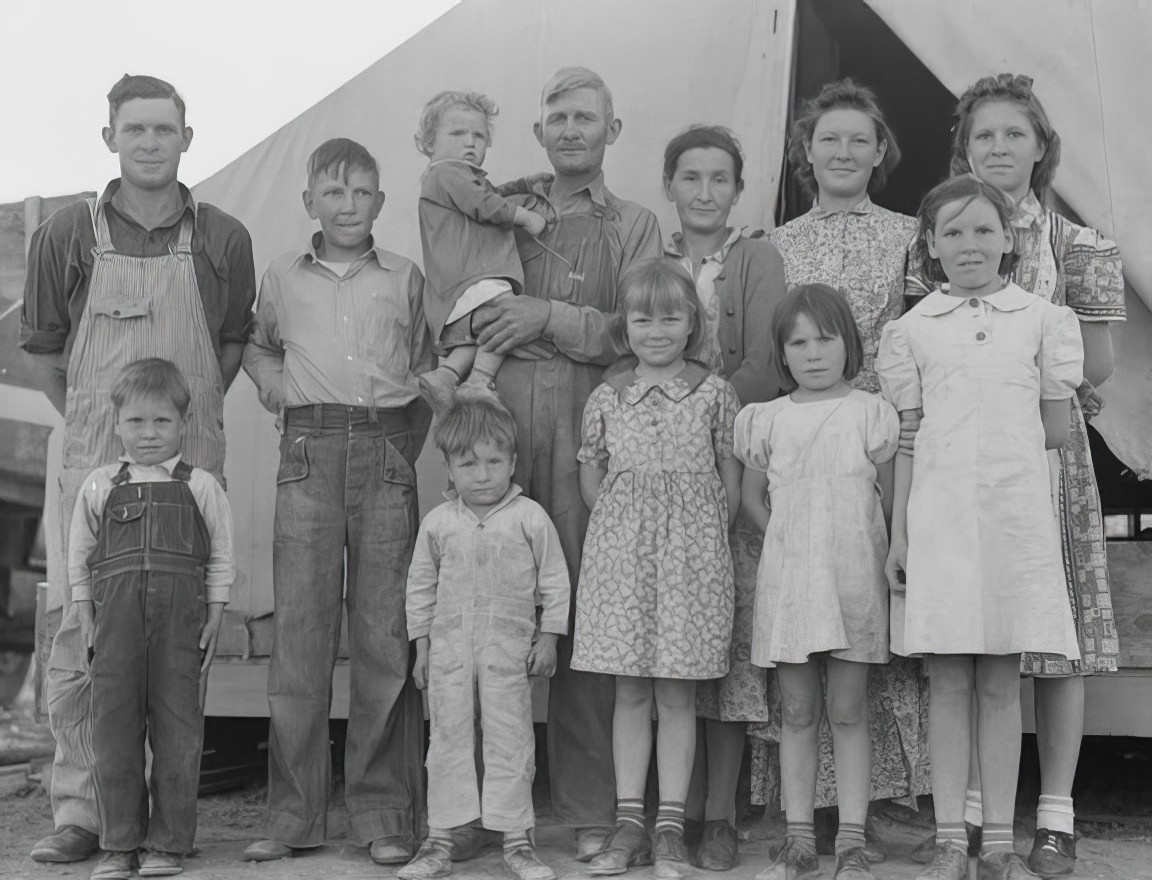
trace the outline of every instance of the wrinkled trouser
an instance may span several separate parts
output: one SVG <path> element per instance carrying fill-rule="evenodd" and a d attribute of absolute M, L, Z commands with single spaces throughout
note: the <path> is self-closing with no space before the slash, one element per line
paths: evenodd
<path fill-rule="evenodd" d="M 565 556 L 572 586 L 568 632 L 573 634 L 576 609 L 576 589 L 589 513 L 580 496 L 576 454 L 579 448 L 583 407 L 589 393 L 600 380 L 601 368 L 580 364 L 559 356 L 544 361 L 506 360 L 496 380 L 499 393 L 517 419 L 518 435 L 515 481 L 547 511 L 556 528 Z M 550 680 L 547 733 L 549 770 L 553 812 L 557 822 L 581 827 L 610 826 L 614 823 L 616 794 L 612 742 L 612 725 L 615 697 L 615 677 L 571 669 L 572 635 L 558 639 L 556 675 Z"/>
<path fill-rule="evenodd" d="M 58 529 L 45 528 L 48 556 L 49 598 L 49 615 L 62 614 L 61 621 L 52 643 L 45 669 L 45 694 L 50 726 L 56 742 L 50 791 L 55 828 L 74 825 L 96 834 L 100 830 L 93 771 L 91 682 L 78 612 L 69 597 L 66 554 L 67 540 L 74 504 L 90 468 L 64 468 L 59 479 Z"/>
<path fill-rule="evenodd" d="M 527 672 L 527 658 L 532 645 L 533 621 L 504 619 L 476 613 L 438 615 L 430 634 L 428 690 L 431 730 L 428 758 L 428 826 L 438 829 L 451 829 L 481 818 L 486 829 L 503 832 L 525 831 L 535 826 L 532 799 L 535 758 L 530 687 Z M 483 784 L 478 787 L 475 741 L 477 711 L 482 734 Z"/>
<path fill-rule="evenodd" d="M 407 459 L 409 435 L 379 425 L 363 424 L 340 428 L 296 427 L 290 419 L 282 439 L 274 527 L 274 640 L 268 683 L 270 723 L 267 837 L 295 847 L 321 846 L 326 839 L 326 810 L 332 784 L 328 729 L 333 670 L 339 644 L 342 599 L 347 609 L 351 680 L 345 759 L 345 796 L 352 839 L 365 844 L 382 837 L 401 837 L 415 843 L 420 834 L 425 799 L 421 761 L 423 734 L 421 700 L 409 676 L 409 643 L 406 630 L 405 585 L 417 524 L 415 474 Z"/>
<path fill-rule="evenodd" d="M 203 737 L 203 708 L 199 705 L 200 659 L 199 638 L 205 615 L 203 584 L 193 577 L 134 571 L 94 585 L 96 607 L 95 647 L 91 670 L 92 732 L 101 850 L 130 851 L 143 847 L 160 852 L 190 853 L 193 849 L 197 820 L 197 793 Z M 145 780 L 145 731 L 153 754 L 151 780 Z"/>

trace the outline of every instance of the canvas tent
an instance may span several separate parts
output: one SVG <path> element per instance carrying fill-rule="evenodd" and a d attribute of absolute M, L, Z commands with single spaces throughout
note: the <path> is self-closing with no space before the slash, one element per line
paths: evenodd
<path fill-rule="evenodd" d="M 914 67 L 930 86 L 933 108 L 918 106 L 916 94 L 905 95 L 900 136 L 907 163 L 924 165 L 920 191 L 903 193 L 907 210 L 946 167 L 948 115 L 955 95 L 980 76 L 1007 70 L 1030 73 L 1065 144 L 1056 193 L 1078 216 L 1120 241 L 1129 288 L 1129 322 L 1116 333 L 1118 372 L 1102 389 L 1109 406 L 1096 424 L 1115 454 L 1139 473 L 1152 473 L 1152 318 L 1145 304 L 1152 299 L 1152 176 L 1146 160 L 1152 125 L 1144 88 L 1152 79 L 1152 60 L 1142 51 L 1152 36 L 1152 9 L 1145 0 L 956 0 L 948 5 L 902 0 L 736 0 L 583 0 L 467 0 L 193 190 L 195 195 L 238 216 L 253 233 L 258 276 L 280 252 L 300 248 L 313 228 L 301 206 L 305 160 L 312 149 L 330 136 L 348 136 L 363 142 L 381 162 L 386 203 L 375 230 L 380 243 L 418 260 L 416 205 L 424 159 L 411 145 L 415 123 L 425 99 L 444 88 L 474 88 L 488 93 L 502 105 L 487 168 L 496 182 L 546 168 L 545 155 L 530 133 L 538 113 L 539 87 L 557 67 L 583 64 L 600 72 L 611 87 L 624 132 L 606 155 L 608 187 L 655 210 L 666 233 L 677 227 L 660 185 L 661 150 L 670 137 L 692 122 L 724 123 L 738 133 L 745 147 L 747 189 L 732 218 L 738 224 L 772 226 L 779 213 L 795 214 L 796 205 L 779 205 L 786 128 L 795 95 L 848 70 L 851 52 L 878 65 L 904 65 L 888 74 L 898 80 L 911 79 Z M 240 579 L 230 611 L 234 634 L 244 636 L 243 622 L 271 612 L 271 530 L 277 450 L 273 418 L 260 408 L 249 380 L 242 374 L 226 400 L 229 493 L 236 515 Z M 869 44 L 850 25 L 837 37 L 835 19 L 868 16 L 871 27 L 884 29 L 893 51 Z M 445 482 L 428 449 L 420 464 L 422 506 L 434 504 Z M 809 37 L 818 29 L 823 35 L 819 53 Z"/>

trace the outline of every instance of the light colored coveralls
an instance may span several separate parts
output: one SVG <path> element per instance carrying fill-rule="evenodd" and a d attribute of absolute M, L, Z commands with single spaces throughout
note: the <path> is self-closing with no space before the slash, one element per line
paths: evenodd
<path fill-rule="evenodd" d="M 564 635 L 568 626 L 570 584 L 559 536 L 544 509 L 513 484 L 500 502 L 481 519 L 453 492 L 421 523 L 407 582 L 407 615 L 409 639 L 429 637 L 428 694 L 432 734 L 428 754 L 428 823 L 432 829 L 452 829 L 481 818 L 486 829 L 504 832 L 524 831 L 535 826 L 532 798 L 535 757 L 530 688 L 526 668 L 536 626 L 536 605 L 542 606 L 539 631 Z M 484 775 L 482 787 L 477 784 L 474 738 L 476 713 L 480 714 Z"/>

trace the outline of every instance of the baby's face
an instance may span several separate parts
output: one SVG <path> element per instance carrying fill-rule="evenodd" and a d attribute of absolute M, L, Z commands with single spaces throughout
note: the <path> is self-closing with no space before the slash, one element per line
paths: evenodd
<path fill-rule="evenodd" d="M 431 160 L 460 159 L 467 161 L 478 167 L 483 165 L 489 141 L 488 121 L 483 113 L 464 106 L 453 106 L 444 112 L 436 129 Z"/>

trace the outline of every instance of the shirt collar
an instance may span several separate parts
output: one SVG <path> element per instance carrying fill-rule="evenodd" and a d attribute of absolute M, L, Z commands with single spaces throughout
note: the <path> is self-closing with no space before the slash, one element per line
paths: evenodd
<path fill-rule="evenodd" d="M 982 301 L 998 311 L 1007 312 L 1015 311 L 1028 307 L 1035 299 L 1035 295 L 1031 294 L 1014 284 L 1010 283 L 1000 290 L 982 297 Z M 915 307 L 915 311 L 929 317 L 936 317 L 948 314 L 970 301 L 971 297 L 953 296 L 945 292 L 947 285 L 929 294 Z"/>
<path fill-rule="evenodd" d="M 382 248 L 375 245 L 374 237 L 370 236 L 368 246 L 364 253 L 350 263 L 355 264 L 366 258 L 373 256 L 381 268 L 390 271 L 395 271 L 402 268 L 403 264 L 398 256 Z M 323 231 L 316 231 L 310 238 L 308 246 L 302 251 L 294 262 L 294 266 L 304 262 L 316 263 L 322 260 L 318 255 L 318 249 L 322 241 Z M 330 260 L 326 262 L 337 262 Z"/>
<path fill-rule="evenodd" d="M 101 195 L 99 200 L 102 206 L 106 208 L 111 205 L 118 215 L 134 223 L 134 219 L 112 205 L 112 197 L 121 187 L 122 182 L 119 177 L 110 181 Z M 198 204 L 188 188 L 178 181 L 178 186 L 183 202 L 183 208 L 180 214 L 181 219 L 188 210 L 192 212 L 194 221 L 198 215 Z"/>
<path fill-rule="evenodd" d="M 605 380 L 617 393 L 623 403 L 635 406 L 650 393 L 657 389 L 671 400 L 679 402 L 693 392 L 710 374 L 707 368 L 695 361 L 688 361 L 682 371 L 672 378 L 656 381 L 638 375 L 633 366 L 612 375 Z"/>
<path fill-rule="evenodd" d="M 744 238 L 754 238 L 764 236 L 763 230 L 755 229 L 747 226 L 738 228 L 728 227 L 728 236 L 720 248 L 714 253 L 704 257 L 704 261 L 713 261 L 722 262 L 727 258 L 727 254 L 735 243 Z M 665 255 L 683 259 L 687 257 L 683 244 L 683 236 L 681 232 L 674 232 L 664 246 Z"/>
<path fill-rule="evenodd" d="M 142 468 L 156 467 L 161 468 L 167 472 L 171 476 L 175 468 L 181 459 L 182 455 L 179 453 L 169 459 L 154 465 L 144 465 L 136 461 L 126 454 L 121 455 L 118 460 L 127 463 L 131 466 Z"/>
<path fill-rule="evenodd" d="M 512 501 L 521 495 L 523 491 L 519 485 L 513 482 L 501 500 L 486 513 L 483 518 L 478 517 L 462 500 L 455 488 L 450 488 L 443 493 L 443 497 L 447 500 L 455 503 L 458 514 L 470 517 L 478 521 L 486 520 L 509 505 Z"/>
<path fill-rule="evenodd" d="M 856 214 L 867 215 L 873 212 L 874 206 L 867 193 L 862 200 L 854 206 L 846 211 L 826 210 L 820 206 L 818 201 L 814 203 L 810 213 L 814 219 L 823 219 L 847 213 L 852 214 Z"/>
<path fill-rule="evenodd" d="M 1018 228 L 1029 228 L 1036 224 L 1042 217 L 1044 213 L 1043 205 L 1033 191 L 1029 191 L 1017 205 L 1011 220 L 1011 226 Z"/>
<path fill-rule="evenodd" d="M 447 159 L 437 160 L 429 163 L 422 176 L 426 175 L 428 171 L 435 167 L 446 164 L 456 164 L 464 166 L 477 176 L 482 177 L 487 177 L 487 172 L 479 166 L 464 159 L 449 158 Z"/>
<path fill-rule="evenodd" d="M 585 191 L 593 203 L 602 208 L 608 207 L 608 192 L 605 185 L 603 171 L 600 171 L 588 184 L 573 191 L 572 196 Z M 532 187 L 533 192 L 546 198 L 551 203 L 551 189 L 555 179 L 555 174 L 541 174 L 535 178 Z"/>

